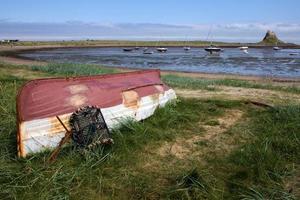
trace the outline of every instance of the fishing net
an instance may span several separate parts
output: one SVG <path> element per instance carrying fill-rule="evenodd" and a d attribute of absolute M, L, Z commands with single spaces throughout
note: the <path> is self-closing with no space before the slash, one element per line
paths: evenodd
<path fill-rule="evenodd" d="M 70 120 L 70 125 L 72 129 L 72 138 L 76 146 L 83 149 L 91 149 L 98 145 L 103 144 L 110 144 L 114 141 L 111 139 L 109 129 L 108 129 L 100 109 L 94 106 L 87 106 L 79 109 L 71 115 Z"/>

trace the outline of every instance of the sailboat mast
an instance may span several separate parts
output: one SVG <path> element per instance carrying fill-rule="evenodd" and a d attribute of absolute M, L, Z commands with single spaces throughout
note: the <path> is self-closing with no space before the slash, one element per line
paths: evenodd
<path fill-rule="evenodd" d="M 208 42 L 211 34 L 212 29 L 212 25 L 211 25 L 208 33 L 206 41 Z M 210 45 L 212 45 L 212 40 L 210 40 Z"/>

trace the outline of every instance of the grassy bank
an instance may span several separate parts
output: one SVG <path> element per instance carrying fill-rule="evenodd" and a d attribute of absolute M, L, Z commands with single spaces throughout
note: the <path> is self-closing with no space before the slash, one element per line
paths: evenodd
<path fill-rule="evenodd" d="M 141 41 L 119 40 L 70 40 L 68 41 L 24 41 L 13 43 L 13 45 L 18 46 L 47 46 L 51 45 L 70 46 L 81 46 L 79 47 L 86 46 L 141 46 L 139 47 L 148 46 L 156 46 L 160 45 L 165 46 L 187 46 L 185 45 L 194 46 L 206 46 L 210 45 L 210 41 Z M 235 46 L 240 45 L 240 43 L 230 43 L 224 42 L 214 41 L 215 46 L 216 45 Z M 9 47 L 9 44 L 5 45 Z"/>
<path fill-rule="evenodd" d="M 128 122 L 112 133 L 115 143 L 112 147 L 105 148 L 99 147 L 92 152 L 82 155 L 70 146 L 63 149 L 56 162 L 49 166 L 46 161 L 49 156 L 50 152 L 35 155 L 26 159 L 20 159 L 16 157 L 15 97 L 18 89 L 28 78 L 30 74 L 35 77 L 85 75 L 116 72 L 116 70 L 105 69 L 84 65 L 58 65 L 52 64 L 45 67 L 33 66 L 11 66 L 1 63 L 0 81 L 0 199 L 183 199 L 296 199 L 300 193 L 295 180 L 299 180 L 300 150 L 300 105 L 285 105 L 267 109 L 245 104 L 241 101 L 235 101 L 223 99 L 210 99 L 204 100 L 193 98 L 186 99 L 181 97 L 177 102 L 157 111 L 153 116 L 142 122 Z M 278 86 L 259 86 L 253 83 L 228 80 L 206 80 L 165 76 L 164 80 L 174 87 L 179 88 L 195 89 L 204 88 L 211 90 L 212 85 L 229 85 L 239 87 L 266 87 L 270 90 L 285 90 L 298 94 L 298 90 L 282 88 Z M 24 76 L 11 73 L 18 70 L 22 70 Z"/>

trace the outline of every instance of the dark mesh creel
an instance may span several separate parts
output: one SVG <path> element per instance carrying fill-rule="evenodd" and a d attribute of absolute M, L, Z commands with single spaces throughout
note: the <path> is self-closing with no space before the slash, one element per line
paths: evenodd
<path fill-rule="evenodd" d="M 77 147 L 90 149 L 99 144 L 109 144 L 114 143 L 110 136 L 109 129 L 108 129 L 100 109 L 94 106 L 87 106 L 79 109 L 71 115 L 70 120 L 70 125 L 72 129 L 72 138 Z"/>

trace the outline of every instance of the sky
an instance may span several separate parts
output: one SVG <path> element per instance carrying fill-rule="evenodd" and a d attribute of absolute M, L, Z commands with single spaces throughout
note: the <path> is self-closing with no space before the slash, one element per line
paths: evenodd
<path fill-rule="evenodd" d="M 119 39 L 142 40 L 211 40 L 243 42 L 255 42 L 261 40 L 267 30 L 274 30 L 281 39 L 290 42 L 300 43 L 300 0 L 294 0 L 200 0 L 105 0 L 77 0 L 0 0 L 1 5 L 0 20 L 0 39 L 13 38 L 17 38 L 23 40 L 49 40 L 94 39 Z"/>

